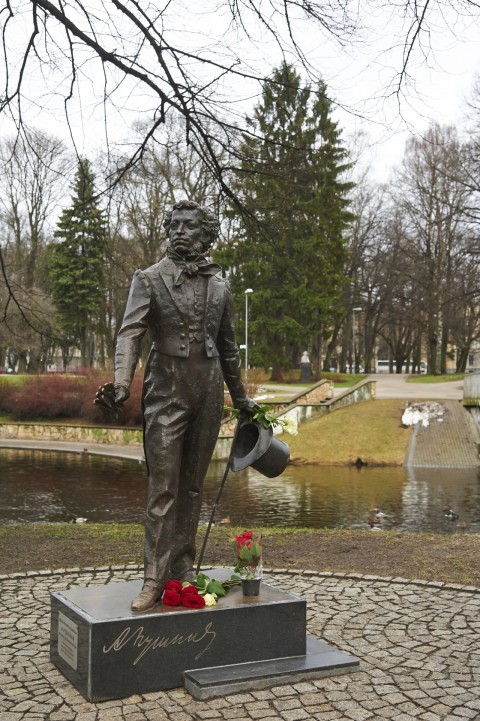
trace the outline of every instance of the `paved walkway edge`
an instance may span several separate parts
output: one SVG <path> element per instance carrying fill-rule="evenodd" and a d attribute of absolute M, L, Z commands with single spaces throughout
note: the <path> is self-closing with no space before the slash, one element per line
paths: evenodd
<path fill-rule="evenodd" d="M 311 577 L 355 580 L 389 584 L 411 585 L 448 590 L 467 592 L 480 595 L 480 587 L 475 586 L 423 580 L 419 579 L 408 579 L 401 577 L 384 577 L 366 574 L 323 572 L 300 569 L 272 568 L 264 568 L 264 573 Z M 125 571 L 138 572 L 143 571 L 143 565 L 131 564 L 126 565 L 91 567 L 81 568 L 77 567 L 58 569 L 20 572 L 9 574 L 0 574 L 0 583 L 6 580 L 39 577 L 66 575 L 74 573 L 112 573 Z M 212 566 L 202 567 L 202 571 L 208 571 Z"/>
<path fill-rule="evenodd" d="M 408 468 L 413 466 L 413 460 L 415 452 L 416 446 L 417 436 L 419 425 L 418 423 L 414 425 L 408 446 L 404 464 L 404 466 Z"/>

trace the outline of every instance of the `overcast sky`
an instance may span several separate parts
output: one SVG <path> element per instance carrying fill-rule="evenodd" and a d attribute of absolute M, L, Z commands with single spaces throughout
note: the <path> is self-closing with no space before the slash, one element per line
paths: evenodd
<path fill-rule="evenodd" d="M 392 166 L 401 160 L 405 140 L 409 133 L 423 134 L 430 121 L 458 124 L 464 123 L 467 99 L 471 91 L 475 75 L 480 71 L 480 28 L 477 18 L 467 13 L 463 19 L 446 4 L 430 3 L 429 8 L 437 7 L 436 12 L 429 15 L 430 34 L 424 37 L 410 58 L 409 77 L 404 80 L 400 95 L 394 93 L 402 64 L 403 44 L 408 21 L 402 21 L 399 6 L 390 1 L 373 13 L 368 0 L 359 0 L 360 16 L 355 41 L 342 48 L 308 23 L 300 21 L 295 26 L 298 43 L 313 68 L 322 74 L 332 96 L 339 104 L 336 116 L 348 137 L 364 129 L 372 143 L 367 155 L 377 180 L 387 180 Z M 200 11 L 201 1 L 174 0 L 162 17 L 166 27 L 170 24 L 170 37 L 183 46 L 214 53 L 219 57 L 238 56 L 244 65 L 256 72 L 268 72 L 281 61 L 281 53 L 261 26 L 250 17 L 251 40 L 237 41 L 229 25 L 229 14 L 219 12 L 220 4 L 205 3 Z M 131 126 L 143 111 L 148 114 L 155 108 L 156 100 L 148 97 L 143 90 L 136 92 L 127 84 L 123 90 L 125 101 L 109 111 L 106 124 L 100 94 L 103 89 L 103 77 L 100 65 L 86 61 L 80 95 L 70 103 L 70 123 L 79 153 L 95 154 L 105 143 L 105 131 L 113 144 L 125 142 Z M 45 79 L 32 64 L 27 67 L 26 76 L 31 103 L 24 103 L 25 117 L 28 123 L 68 139 L 69 129 L 64 119 L 62 93 L 68 85 L 59 75 L 48 78 L 49 94 L 45 94 Z M 252 108 L 259 91 L 259 83 L 246 83 L 237 78 L 224 84 L 223 92 L 230 105 L 233 120 Z M 28 34 L 28 25 L 19 19 L 7 41 L 20 53 Z M 13 127 L 5 115 L 0 121 L 0 133 L 11 132 Z M 285 43 L 286 59 L 292 58 Z"/>
<path fill-rule="evenodd" d="M 403 22 L 396 2 L 389 2 L 364 21 L 367 25 L 356 43 L 341 49 L 334 45 L 315 42 L 315 35 L 310 31 L 303 33 L 304 43 L 310 60 L 322 73 L 332 95 L 339 103 L 337 118 L 349 137 L 363 130 L 371 141 L 367 154 L 376 178 L 381 181 L 388 180 L 392 166 L 401 162 L 405 141 L 410 134 L 422 135 L 432 121 L 456 125 L 461 129 L 465 129 L 468 100 L 471 94 L 476 75 L 480 75 L 480 23 L 477 16 L 460 16 L 446 4 L 429 16 L 431 32 L 423 37 L 410 56 L 408 73 L 398 94 L 398 75 L 401 68 L 408 20 Z M 430 2 L 430 8 L 439 4 Z"/>
<path fill-rule="evenodd" d="M 340 77 L 332 73 L 330 84 L 339 99 L 345 98 L 364 117 L 355 119 L 347 113 L 341 113 L 342 123 L 348 131 L 364 129 L 372 139 L 371 158 L 376 177 L 381 180 L 386 180 L 393 165 L 401 161 L 406 138 L 411 134 L 422 135 L 432 121 L 455 125 L 464 133 L 467 123 L 468 101 L 471 95 L 476 75 L 480 74 L 480 28 L 478 22 L 467 21 L 438 27 L 438 34 L 431 38 L 431 47 L 415 52 L 409 71 L 410 75 L 399 96 L 394 92 L 388 97 L 388 89 L 395 90 L 398 69 L 401 65 L 402 48 L 398 46 L 390 50 L 386 49 L 393 35 L 387 32 L 394 22 L 386 22 L 382 33 L 373 39 L 371 47 L 345 64 Z M 398 22 L 396 32 L 401 34 L 401 27 Z"/>

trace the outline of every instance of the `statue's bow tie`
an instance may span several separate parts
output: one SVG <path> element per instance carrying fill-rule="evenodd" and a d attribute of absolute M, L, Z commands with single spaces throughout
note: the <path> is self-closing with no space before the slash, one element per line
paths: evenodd
<path fill-rule="evenodd" d="M 198 256 L 194 258 L 186 259 L 174 252 L 170 252 L 169 256 L 175 263 L 177 267 L 177 271 L 175 274 L 174 285 L 178 286 L 182 284 L 187 276 L 192 277 L 199 275 L 210 276 L 214 275 L 221 271 L 220 266 L 207 260 L 204 256 Z"/>

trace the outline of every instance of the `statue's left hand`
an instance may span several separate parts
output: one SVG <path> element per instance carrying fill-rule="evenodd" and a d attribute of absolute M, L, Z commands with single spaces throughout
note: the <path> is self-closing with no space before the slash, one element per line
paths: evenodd
<path fill-rule="evenodd" d="M 246 403 L 242 404 L 241 409 L 239 407 L 240 413 L 244 413 L 248 415 L 253 415 L 260 407 L 256 401 L 251 398 L 247 397 Z"/>

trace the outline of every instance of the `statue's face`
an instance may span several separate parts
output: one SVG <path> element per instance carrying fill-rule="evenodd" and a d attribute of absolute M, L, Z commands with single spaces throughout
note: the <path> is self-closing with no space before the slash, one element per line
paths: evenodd
<path fill-rule="evenodd" d="M 203 233 L 199 211 L 195 209 L 181 209 L 173 211 L 170 224 L 169 235 L 170 242 L 174 250 L 182 256 L 195 255 L 202 253 L 203 248 L 202 243 Z"/>

